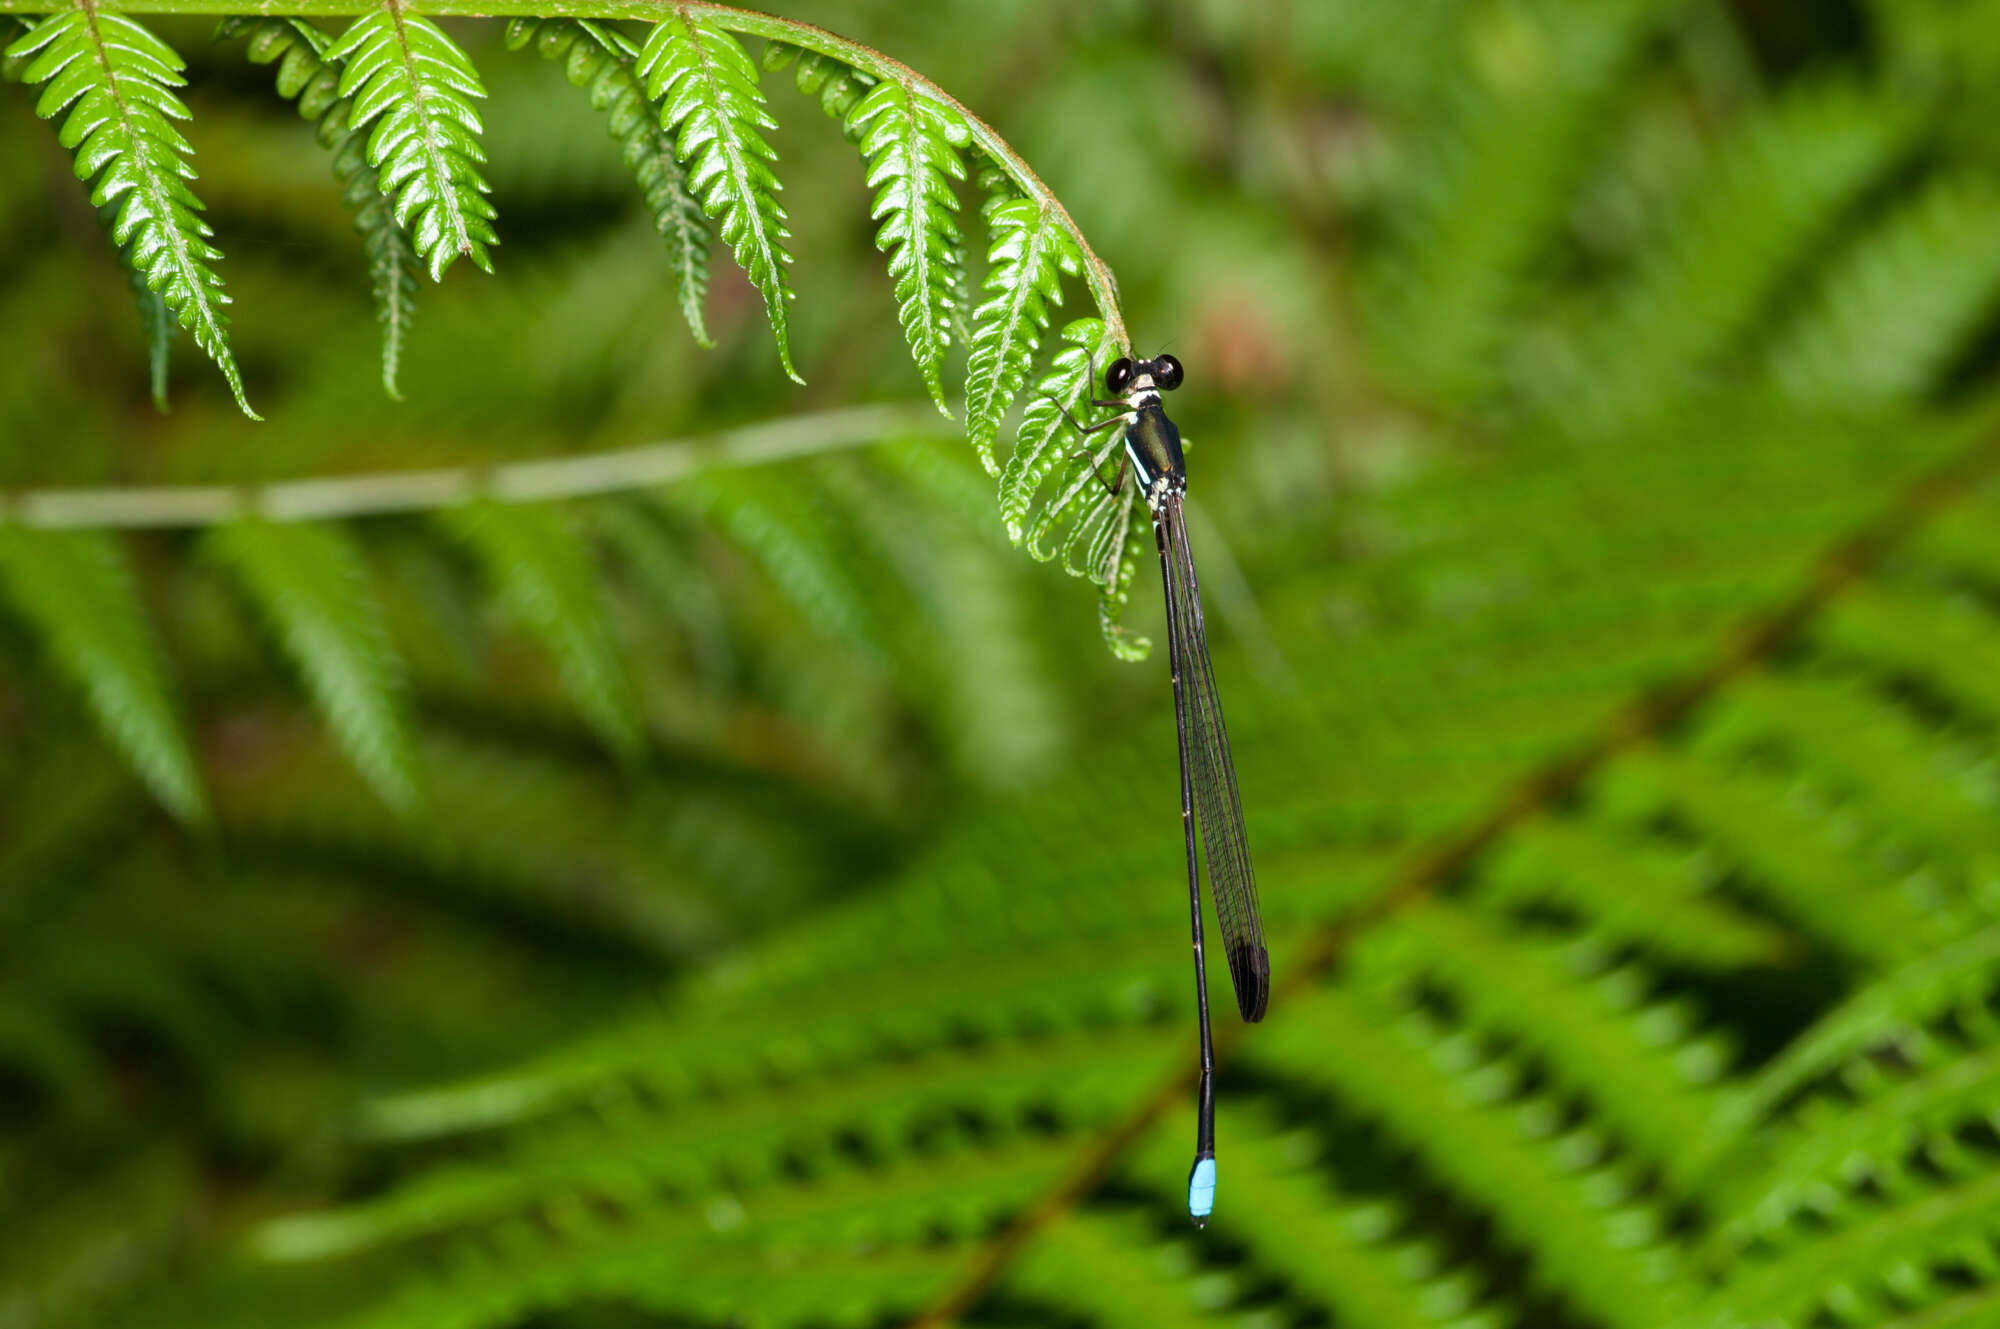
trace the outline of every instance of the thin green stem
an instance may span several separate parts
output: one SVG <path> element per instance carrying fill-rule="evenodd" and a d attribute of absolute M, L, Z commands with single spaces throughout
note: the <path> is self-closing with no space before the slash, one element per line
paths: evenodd
<path fill-rule="evenodd" d="M 490 465 L 303 478 L 260 485 L 189 485 L 122 488 L 39 489 L 0 494 L 0 521 L 38 528 L 200 528 L 255 515 L 273 521 L 327 520 L 446 508 L 484 497 L 503 502 L 535 502 L 627 491 L 668 483 L 702 469 L 756 465 L 793 457 L 856 447 L 895 438 L 944 438 L 952 432 L 929 402 L 867 406 L 779 419 L 695 439 L 670 441 L 622 450 Z"/>
<path fill-rule="evenodd" d="M 810 24 L 701 0 L 425 0 L 402 6 L 405 12 L 432 17 L 558 17 L 655 22 L 674 9 L 733 32 L 787 43 L 821 53 L 881 79 L 892 80 L 963 115 L 974 142 L 1001 167 L 1024 195 L 1052 214 L 1081 251 L 1086 280 L 1112 342 L 1126 355 L 1132 350 L 1118 302 L 1115 279 L 1056 195 L 992 127 L 927 77 L 875 49 Z M 378 11 L 380 0 L 94 0 L 97 9 L 125 14 L 284 15 L 312 18 L 356 17 Z M 49 0 L 0 0 L 0 14 L 44 14 L 52 8 Z"/>

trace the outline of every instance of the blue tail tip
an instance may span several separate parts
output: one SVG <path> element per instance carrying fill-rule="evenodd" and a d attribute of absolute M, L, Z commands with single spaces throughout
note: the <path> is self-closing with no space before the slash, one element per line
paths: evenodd
<path fill-rule="evenodd" d="M 1196 1159 L 1190 1174 L 1188 1186 L 1188 1206 L 1190 1215 L 1198 1226 L 1204 1226 L 1213 1209 L 1214 1195 L 1216 1183 L 1216 1164 L 1213 1156 L 1204 1156 Z"/>

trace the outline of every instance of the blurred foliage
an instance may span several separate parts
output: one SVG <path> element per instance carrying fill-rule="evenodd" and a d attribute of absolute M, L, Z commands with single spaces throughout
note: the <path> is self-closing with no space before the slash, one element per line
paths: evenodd
<path fill-rule="evenodd" d="M 1278 987 L 1265 1025 L 1224 1035 L 1216 1221 L 1197 1236 L 1183 1218 L 1192 1038 L 1165 668 L 1108 659 L 1074 583 L 1012 550 L 975 452 L 950 427 L 602 500 L 180 534 L 0 534 L 0 1326 L 884 1324 L 951 1304 L 977 1325 L 1977 1326 L 2000 1315 L 2000 247 L 2000 4 L 1989 0 L 1413 0 L 1255 5 L 838 0 L 791 11 L 906 58 L 1008 135 L 1113 265 L 1141 347 L 1180 355 L 1201 552 Z M 793 386 L 774 357 L 758 287 L 717 262 L 698 350 L 677 293 L 690 261 L 647 164 L 660 149 L 491 24 L 442 25 L 478 68 L 499 270 L 424 286 L 389 402 L 372 304 L 404 260 L 357 236 L 314 129 L 206 22 L 146 21 L 189 60 L 187 136 L 236 302 L 230 337 L 261 426 L 177 338 L 170 413 L 153 409 L 147 319 L 63 148 L 20 88 L 0 121 L 0 220 L 0 472 L 8 489 L 269 479 L 568 455 L 916 395 L 945 304 L 912 304 L 884 268 L 864 162 L 787 77 L 763 76 L 786 187 Z M 1071 387 L 1089 323 L 1019 373 Z"/>

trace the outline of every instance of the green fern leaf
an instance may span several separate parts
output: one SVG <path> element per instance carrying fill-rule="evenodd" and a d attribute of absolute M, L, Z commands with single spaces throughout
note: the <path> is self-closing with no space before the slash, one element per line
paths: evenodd
<path fill-rule="evenodd" d="M 1074 320 L 1060 334 L 1067 345 L 1057 353 L 1051 372 L 1042 379 L 1024 412 L 1014 448 L 1000 478 L 999 493 L 1002 519 L 1011 541 L 1020 546 L 1028 531 L 1028 519 L 1042 485 L 1067 460 L 1074 463 L 1065 468 L 1073 480 L 1087 480 L 1093 472 L 1085 462 L 1108 456 L 1114 463 L 1123 445 L 1122 429 L 1088 440 L 1078 440 L 1068 420 L 1092 409 L 1087 404 L 1096 394 L 1092 365 L 1103 366 L 1111 352 L 1103 321 L 1093 316 Z M 1049 507 L 1070 516 L 1089 493 L 1085 485 L 1072 483 Z M 1083 459 L 1073 456 L 1084 443 L 1092 443 Z M 1036 557 L 1045 559 L 1051 555 L 1037 551 Z"/>
<path fill-rule="evenodd" d="M 149 287 L 144 274 L 128 262 L 126 266 L 128 277 L 147 342 L 148 350 L 150 390 L 156 409 L 164 414 L 168 409 L 168 395 L 171 341 L 175 326 L 172 313 L 162 295 Z"/>
<path fill-rule="evenodd" d="M 404 704 L 401 663 L 390 642 L 359 551 L 338 528 L 297 523 L 274 523 L 252 520 L 216 528 L 207 539 L 209 550 L 234 573 L 292 660 L 345 752 L 387 805 L 405 813 L 415 809 L 418 799 L 415 756 Z"/>
<path fill-rule="evenodd" d="M 1820 299 L 1771 355 L 1776 376 L 1795 400 L 1810 406 L 1879 407 L 1910 401 L 1932 387 L 2000 300 L 2000 191 L 1982 174 L 1967 174 L 1939 179 L 1857 246 L 1855 253 L 1828 276 Z"/>
<path fill-rule="evenodd" d="M 483 127 L 471 101 L 486 94 L 469 59 L 436 26 L 391 1 L 382 12 L 358 18 L 323 55 L 326 60 L 342 66 L 337 95 L 353 99 L 347 122 L 356 131 L 372 127 L 366 143 L 367 160 L 379 171 L 380 193 L 395 200 L 394 220 L 409 230 L 435 281 L 460 255 L 491 272 L 488 246 L 499 242 L 490 222 L 496 213 L 484 196 L 491 188 L 476 169 L 486 158 L 477 138 Z"/>
<path fill-rule="evenodd" d="M 207 814 L 201 783 L 141 608 L 115 543 L 100 532 L 40 532 L 0 523 L 0 580 L 23 616 L 46 643 L 52 661 L 80 688 L 105 735 L 123 754 L 160 802 L 184 821 L 202 820 Z"/>
<path fill-rule="evenodd" d="M 94 182 L 90 199 L 96 207 L 116 206 L 111 235 L 130 263 L 222 372 L 241 410 L 254 419 L 228 340 L 223 283 L 211 264 L 222 255 L 207 241 L 213 232 L 197 215 L 203 207 L 186 182 L 195 176 L 186 159 L 193 149 L 170 122 L 190 115 L 172 89 L 184 84 L 182 57 L 144 27 L 119 15 L 86 8 L 44 19 L 7 49 L 11 55 L 36 55 L 22 81 L 44 86 L 36 112 L 46 120 L 68 111 L 59 134 L 63 144 L 75 152 L 77 177 Z"/>
<path fill-rule="evenodd" d="M 295 101 L 301 117 L 316 121 L 318 141 L 333 154 L 333 170 L 343 185 L 343 202 L 353 211 L 370 269 L 372 295 L 381 332 L 381 371 L 384 390 L 392 399 L 401 400 L 398 377 L 405 339 L 414 310 L 419 260 L 407 234 L 396 222 L 392 199 L 386 196 L 366 154 L 367 134 L 350 123 L 352 99 L 338 94 L 343 66 L 329 57 L 332 39 L 305 20 L 290 18 L 253 18 L 225 17 L 217 31 L 220 39 L 249 34 L 248 57 L 257 64 L 278 63 L 277 86 L 280 95 Z"/>
<path fill-rule="evenodd" d="M 1073 321 L 1061 331 L 1066 345 L 1025 409 L 1014 448 L 999 481 L 1002 516 L 1011 539 L 1043 562 L 1062 552 L 1066 569 L 1099 585 L 1099 623 L 1108 647 L 1122 660 L 1141 660 L 1150 653 L 1150 640 L 1131 634 L 1120 622 L 1134 576 L 1146 550 L 1149 523 L 1138 516 L 1136 489 L 1128 484 L 1117 495 L 1106 491 L 1106 481 L 1122 463 L 1123 431 L 1116 429 L 1094 441 L 1077 439 L 1068 420 L 1087 407 L 1097 388 L 1093 366 L 1104 366 L 1115 354 L 1101 319 L 1087 317 Z M 1059 468 L 1064 478 L 1061 487 L 1035 512 L 1036 502 L 1045 483 Z M 1067 527 L 1059 544 L 1051 543 L 1052 534 Z"/>
<path fill-rule="evenodd" d="M 515 18 L 509 22 L 504 39 L 510 50 L 531 46 L 545 59 L 561 60 L 569 83 L 588 88 L 592 108 L 608 113 L 610 134 L 620 142 L 624 159 L 666 244 L 684 317 L 697 343 L 708 348 L 715 344 L 705 328 L 703 305 L 709 279 L 710 232 L 701 205 L 690 191 L 670 133 L 662 126 L 636 72 L 637 48 L 626 36 L 593 20 Z"/>
<path fill-rule="evenodd" d="M 1871 184 L 1892 168 L 1908 146 L 1918 122 L 1908 102 L 1841 82 L 1806 83 L 1760 111 L 1755 121 L 1725 144 L 1663 243 L 1647 252 L 1606 313 L 1578 336 L 1578 349 L 1589 365 L 1585 382 L 1569 386 L 1549 403 L 1554 412 L 1600 430 L 1646 419 L 1684 395 L 1763 314 L 1772 295 Z"/>
<path fill-rule="evenodd" d="M 612 751 L 626 759 L 636 758 L 644 743 L 637 707 L 607 614 L 589 550 L 558 509 L 534 505 L 482 501 L 439 514 L 441 523 L 480 559 L 502 603 L 523 627 L 541 639 L 556 659 L 563 683 L 576 705 Z"/>
<path fill-rule="evenodd" d="M 822 52 L 807 51 L 785 42 L 767 42 L 762 61 L 764 69 L 777 72 L 797 61 L 793 82 L 800 93 L 819 99 L 822 111 L 829 117 L 840 120 L 843 136 L 858 144 L 861 130 L 847 117 L 856 105 L 878 81 L 873 76 Z"/>
<path fill-rule="evenodd" d="M 637 60 L 648 98 L 660 104 L 660 124 L 676 136 L 676 156 L 688 171 L 688 181 L 749 278 L 763 296 L 785 374 L 803 384 L 791 361 L 786 303 L 793 297 L 784 273 L 791 259 L 781 243 L 790 236 L 776 194 L 781 187 L 771 166 L 777 156 L 760 131 L 776 127 L 759 90 L 757 69 L 734 37 L 717 27 L 676 12 L 654 27 Z"/>
<path fill-rule="evenodd" d="M 963 241 L 952 214 L 960 207 L 951 182 L 965 178 L 965 167 L 958 150 L 970 142 L 969 130 L 959 113 L 916 92 L 901 82 L 881 82 L 850 111 L 846 125 L 869 164 L 867 185 L 878 189 L 870 215 L 882 223 L 876 237 L 877 248 L 887 252 L 902 325 L 923 379 L 939 409 L 948 416 L 941 374 L 964 268 Z"/>
<path fill-rule="evenodd" d="M 1081 254 L 1052 211 L 1027 199 L 1001 197 L 990 201 L 986 211 L 992 234 L 985 290 L 994 296 L 976 310 L 968 365 L 967 414 L 968 432 L 988 472 L 999 473 L 992 450 L 1000 422 L 1025 380 L 1054 306 L 1061 302 L 1061 276 L 1081 271 Z"/>

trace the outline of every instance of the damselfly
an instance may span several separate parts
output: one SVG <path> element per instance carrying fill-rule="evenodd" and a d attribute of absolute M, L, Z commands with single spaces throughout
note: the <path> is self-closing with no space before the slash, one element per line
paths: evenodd
<path fill-rule="evenodd" d="M 1108 367 L 1104 380 L 1110 399 L 1091 398 L 1091 405 L 1120 412 L 1092 425 L 1081 424 L 1063 408 L 1070 424 L 1085 436 L 1123 425 L 1124 452 L 1113 480 L 1100 479 L 1113 494 L 1122 492 L 1128 465 L 1153 516 L 1162 572 L 1179 746 L 1181 790 L 1200 1039 L 1197 1150 L 1188 1185 L 1189 1214 L 1200 1227 L 1212 1211 L 1216 1176 L 1213 1119 L 1213 1056 L 1207 994 L 1196 823 L 1240 1013 L 1247 1023 L 1263 1018 L 1269 993 L 1269 969 L 1233 763 L 1207 647 L 1199 585 L 1185 522 L 1186 473 L 1180 433 L 1161 407 L 1162 392 L 1177 389 L 1185 378 L 1181 363 L 1164 353 L 1147 362 L 1121 358 Z"/>

